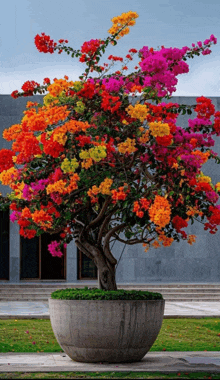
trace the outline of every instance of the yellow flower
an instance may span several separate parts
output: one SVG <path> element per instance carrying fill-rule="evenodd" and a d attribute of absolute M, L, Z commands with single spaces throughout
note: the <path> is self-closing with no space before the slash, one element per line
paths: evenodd
<path fill-rule="evenodd" d="M 47 106 L 51 104 L 54 100 L 54 96 L 50 95 L 52 94 L 46 94 L 48 95 L 44 96 L 43 101 L 44 105 Z"/>
<path fill-rule="evenodd" d="M 149 114 L 149 109 L 145 106 L 147 105 L 136 104 L 135 106 L 129 105 L 126 109 L 127 112 L 131 117 L 139 119 L 142 123 L 145 119 L 146 120 L 147 115 Z"/>
<path fill-rule="evenodd" d="M 19 184 L 16 184 L 17 187 L 18 188 L 14 189 L 14 197 L 18 199 L 24 199 L 22 195 L 24 186 L 25 186 L 25 184 L 23 181 Z"/>
<path fill-rule="evenodd" d="M 79 153 L 79 157 L 82 159 L 87 159 L 91 158 L 92 159 L 96 162 L 98 162 L 100 161 L 107 156 L 106 149 L 106 147 L 101 145 L 99 145 L 92 148 L 91 148 L 87 151 L 83 150 Z"/>
<path fill-rule="evenodd" d="M 127 24 L 128 25 L 127 27 L 122 30 L 116 38 L 117 39 L 124 36 L 124 35 L 129 33 L 129 29 L 128 26 L 130 26 L 136 25 L 135 24 L 135 19 L 140 16 L 135 12 L 130 11 L 126 13 L 123 13 L 119 16 L 112 18 L 111 21 L 113 22 L 113 26 L 107 32 L 113 35 L 116 34 L 119 30 Z"/>
<path fill-rule="evenodd" d="M 46 191 L 48 195 L 49 194 L 53 192 L 57 192 L 63 194 L 67 193 L 66 192 L 66 190 L 64 188 L 66 184 L 66 181 L 60 180 L 52 184 L 50 184 L 46 187 Z"/>
<path fill-rule="evenodd" d="M 59 144 L 64 145 L 65 145 L 65 144 L 67 140 L 67 138 L 66 133 L 56 133 L 56 131 L 53 135 L 53 140 L 58 142 Z"/>
<path fill-rule="evenodd" d="M 3 171 L 0 175 L 0 181 L 1 181 L 3 185 L 9 185 L 9 186 L 14 183 L 18 176 L 18 170 L 16 168 L 12 167 L 10 169 L 6 170 Z"/>
<path fill-rule="evenodd" d="M 83 83 L 79 81 L 75 81 L 74 83 L 73 81 L 73 90 L 77 92 L 81 90 L 83 87 Z"/>
<path fill-rule="evenodd" d="M 125 153 L 129 153 L 129 154 L 134 152 L 138 149 L 136 148 L 135 147 L 135 143 L 136 145 L 135 139 L 132 139 L 128 138 L 124 141 L 126 142 L 120 143 L 117 145 L 118 149 L 119 152 L 125 154 Z"/>
<path fill-rule="evenodd" d="M 218 182 L 215 186 L 217 191 L 220 192 L 220 182 Z"/>
<path fill-rule="evenodd" d="M 83 113 L 85 109 L 85 104 L 81 101 L 77 101 L 76 104 L 77 106 L 74 108 L 77 113 Z"/>
<path fill-rule="evenodd" d="M 66 158 L 65 158 L 62 163 L 61 165 L 61 169 L 62 169 L 64 173 L 71 173 L 75 172 L 76 168 L 78 168 L 79 164 L 77 160 L 76 159 L 76 158 L 71 159 L 70 161 Z"/>
<path fill-rule="evenodd" d="M 81 150 L 79 154 L 79 157 L 82 159 L 88 159 L 90 156 L 89 151 Z"/>
<path fill-rule="evenodd" d="M 199 177 L 197 177 L 197 182 L 201 182 L 210 183 L 211 185 L 211 181 L 212 181 L 210 177 L 208 176 L 206 176 L 201 172 Z"/>
<path fill-rule="evenodd" d="M 140 136 L 139 141 L 141 143 L 145 143 L 149 141 L 149 131 L 147 130 L 146 129 L 145 133 L 142 134 L 142 136 Z"/>
<path fill-rule="evenodd" d="M 112 195 L 111 194 L 110 188 L 113 182 L 113 180 L 108 178 L 107 178 L 100 184 L 99 188 L 99 192 L 104 195 L 104 194 L 108 195 Z"/>
<path fill-rule="evenodd" d="M 159 121 L 160 122 L 153 122 L 149 123 L 149 130 L 152 136 L 157 137 L 162 137 L 170 134 L 170 128 L 168 124 L 167 123 L 163 123 Z"/>

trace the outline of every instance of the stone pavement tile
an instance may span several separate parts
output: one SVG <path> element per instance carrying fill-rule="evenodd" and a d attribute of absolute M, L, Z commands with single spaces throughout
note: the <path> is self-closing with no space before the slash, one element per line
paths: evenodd
<path fill-rule="evenodd" d="M 164 314 L 165 318 L 174 316 L 199 317 L 209 316 L 220 317 L 220 302 L 200 302 L 165 302 L 165 310 Z M 4 302 L 0 301 L 0 318 L 7 316 L 11 317 L 22 316 L 33 316 L 38 317 L 43 316 L 49 318 L 49 306 L 47 302 L 32 302 L 14 301 Z"/>
<path fill-rule="evenodd" d="M 220 352 L 149 352 L 140 362 L 130 363 L 82 363 L 73 361 L 64 353 L 40 353 L 22 354 L 8 353 L 0 355 L 0 372 L 16 372 L 14 371 L 37 372 L 52 371 L 56 372 L 63 371 L 95 371 L 150 371 L 152 372 L 159 371 L 167 373 L 172 373 L 180 371 L 195 372 L 200 371 L 204 371 L 220 373 Z"/>

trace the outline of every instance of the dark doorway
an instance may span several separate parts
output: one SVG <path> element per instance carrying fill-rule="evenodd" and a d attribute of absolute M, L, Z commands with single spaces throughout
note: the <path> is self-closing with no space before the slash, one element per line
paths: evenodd
<path fill-rule="evenodd" d="M 80 281 L 80 279 L 87 280 L 97 280 L 97 268 L 93 261 L 79 250 L 77 249 L 77 253 L 78 271 L 78 276 L 77 276 Z"/>
<path fill-rule="evenodd" d="M 52 235 L 48 234 L 44 234 L 40 236 L 41 244 L 41 279 L 65 279 L 65 264 L 66 250 L 65 248 L 63 253 L 64 253 L 62 257 L 53 257 L 50 252 L 49 252 L 47 247 L 51 242 L 55 240 L 59 241 L 61 239 L 60 238 L 59 234 L 54 234 Z"/>
<path fill-rule="evenodd" d="M 3 280 L 9 280 L 9 209 L 8 209 L 4 211 L 0 211 L 0 279 Z"/>
<path fill-rule="evenodd" d="M 39 279 L 40 277 L 40 254 L 39 237 L 35 237 L 31 239 L 25 238 L 22 236 L 20 236 L 20 248 L 21 256 L 20 267 L 21 269 L 20 274 L 20 278 L 23 279 Z"/>
<path fill-rule="evenodd" d="M 47 247 L 52 241 L 61 239 L 60 238 L 59 234 L 50 235 L 45 233 L 38 237 L 31 239 L 27 239 L 20 236 L 21 267 L 20 278 L 22 280 L 66 280 L 66 249 L 63 250 L 63 257 L 53 257 L 49 251 Z"/>

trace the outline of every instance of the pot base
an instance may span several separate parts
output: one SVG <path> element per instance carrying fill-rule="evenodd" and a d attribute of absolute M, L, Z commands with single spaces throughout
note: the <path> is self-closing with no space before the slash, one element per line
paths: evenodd
<path fill-rule="evenodd" d="M 73 360 L 79 362 L 95 363 L 98 362 L 113 363 L 132 362 L 136 362 L 141 361 L 146 354 L 150 348 L 146 350 L 146 348 L 142 349 L 141 348 L 137 349 L 125 349 L 121 350 L 115 349 L 101 349 L 103 348 L 98 349 L 80 348 L 73 346 L 67 345 L 69 346 L 63 344 L 62 347 L 66 354 Z"/>
<path fill-rule="evenodd" d="M 49 308 L 51 324 L 58 343 L 67 355 L 74 361 L 91 363 L 100 362 L 116 363 L 140 361 L 150 349 L 156 339 L 161 327 L 163 319 L 165 302 L 164 300 L 62 300 L 49 298 Z"/>

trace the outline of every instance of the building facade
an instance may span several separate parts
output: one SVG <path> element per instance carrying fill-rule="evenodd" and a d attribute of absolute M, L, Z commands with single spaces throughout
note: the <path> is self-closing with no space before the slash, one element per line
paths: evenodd
<path fill-rule="evenodd" d="M 155 249 L 151 249 L 146 253 L 141 245 L 131 246 L 116 242 L 112 248 L 113 254 L 118 261 L 116 272 L 116 281 L 121 284 L 174 283 L 220 283 L 220 231 L 214 236 L 205 231 L 200 223 L 196 222 L 188 228 L 188 232 L 197 235 L 197 242 L 191 246 L 185 242 L 175 243 L 170 247 Z M 0 212 L 0 283 L 42 282 L 79 283 L 83 281 L 92 281 L 97 280 L 97 271 L 92 261 L 79 251 L 73 241 L 68 245 L 61 258 L 51 256 L 47 250 L 47 246 L 51 240 L 57 240 L 55 235 L 44 234 L 31 240 L 19 236 L 19 226 L 9 221 L 9 211 Z M 42 103 L 44 96 L 38 95 L 28 98 L 13 99 L 10 95 L 0 95 L 0 148 L 11 148 L 11 143 L 2 138 L 2 133 L 4 129 L 20 122 L 28 100 L 35 101 Z M 220 166 L 208 161 L 204 166 L 204 174 L 211 176 L 214 184 L 220 181 Z M 182 104 L 196 104 L 196 97 L 173 97 L 170 101 Z M 190 115 L 179 116 L 177 125 L 186 126 L 189 118 L 193 118 L 194 114 Z M 211 97 L 216 110 L 220 111 L 220 97 Z M 217 136 L 214 149 L 220 157 L 220 138 Z M 11 189 L 0 185 L 0 192 L 5 196 Z"/>

